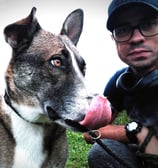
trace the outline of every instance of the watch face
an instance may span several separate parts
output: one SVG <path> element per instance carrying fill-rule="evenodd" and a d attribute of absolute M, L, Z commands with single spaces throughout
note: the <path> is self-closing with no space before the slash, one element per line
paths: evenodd
<path fill-rule="evenodd" d="M 132 122 L 127 123 L 125 126 L 126 134 L 129 140 L 133 143 L 137 143 L 137 139 L 136 134 L 140 132 L 142 128 L 142 124 L 139 122 L 132 121 Z"/>
<path fill-rule="evenodd" d="M 128 131 L 131 131 L 129 132 L 136 130 L 138 126 L 139 125 L 135 122 L 130 122 L 132 123 L 128 123 L 127 127 Z"/>

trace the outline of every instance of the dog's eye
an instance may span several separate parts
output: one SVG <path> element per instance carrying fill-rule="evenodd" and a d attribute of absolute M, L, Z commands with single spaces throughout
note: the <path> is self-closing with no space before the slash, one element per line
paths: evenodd
<path fill-rule="evenodd" d="M 51 60 L 52 65 L 58 67 L 62 66 L 62 62 L 61 59 L 57 58 L 55 58 Z"/>

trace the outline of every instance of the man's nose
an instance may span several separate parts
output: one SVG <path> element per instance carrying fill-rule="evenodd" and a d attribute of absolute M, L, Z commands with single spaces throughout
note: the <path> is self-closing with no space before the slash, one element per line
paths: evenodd
<path fill-rule="evenodd" d="M 142 34 L 140 30 L 137 28 L 136 27 L 133 31 L 132 37 L 131 37 L 130 41 L 133 42 L 139 42 L 144 40 L 145 38 Z"/>

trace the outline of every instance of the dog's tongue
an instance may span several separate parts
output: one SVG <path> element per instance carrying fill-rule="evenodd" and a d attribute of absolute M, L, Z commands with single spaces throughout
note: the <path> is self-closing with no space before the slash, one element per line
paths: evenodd
<path fill-rule="evenodd" d="M 91 130 L 96 129 L 97 129 L 106 125 L 111 121 L 111 116 L 112 114 L 110 104 L 107 98 L 102 96 L 98 96 L 94 97 L 90 105 L 89 109 L 88 109 L 85 117 L 84 120 L 80 121 L 80 124 L 86 127 Z"/>

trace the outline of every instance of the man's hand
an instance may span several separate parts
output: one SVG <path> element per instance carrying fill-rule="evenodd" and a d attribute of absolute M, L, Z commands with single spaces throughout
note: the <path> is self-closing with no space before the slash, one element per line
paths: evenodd
<path fill-rule="evenodd" d="M 126 133 L 124 127 L 124 125 L 108 125 L 104 127 L 98 129 L 98 133 L 99 131 L 101 135 L 100 134 L 100 138 L 104 138 L 116 140 L 123 142 L 128 142 L 128 138 L 126 137 Z M 84 136 L 85 141 L 90 144 L 93 144 L 94 142 L 94 141 L 89 134 L 90 133 L 84 133 L 83 138 Z"/>

